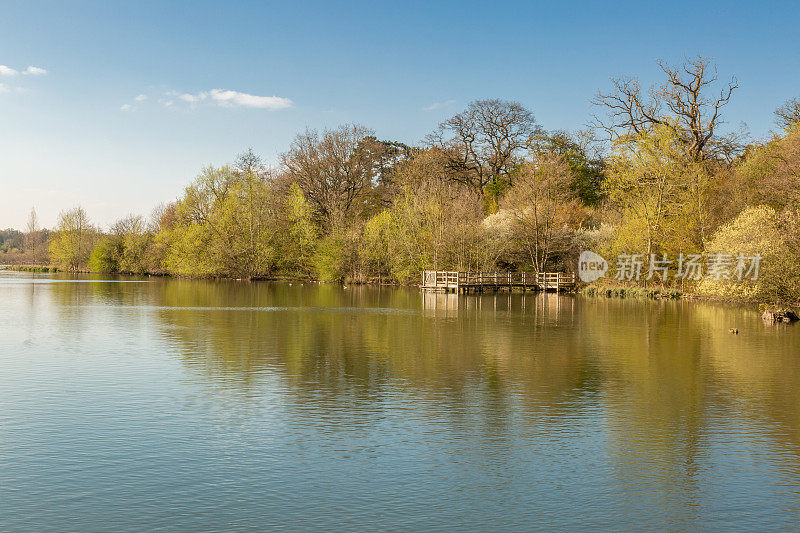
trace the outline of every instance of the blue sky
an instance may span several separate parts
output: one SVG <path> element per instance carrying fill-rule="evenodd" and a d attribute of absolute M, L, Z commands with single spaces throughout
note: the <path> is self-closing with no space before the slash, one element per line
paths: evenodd
<path fill-rule="evenodd" d="M 299 130 L 355 122 L 373 128 L 380 138 L 415 143 L 473 99 L 495 97 L 520 101 L 532 110 L 543 128 L 576 130 L 586 124 L 592 111 L 588 100 L 615 75 L 636 75 L 646 85 L 659 79 L 655 58 L 678 63 L 684 56 L 705 55 L 716 59 L 722 79 L 735 74 L 741 85 L 726 113 L 732 126 L 745 122 L 754 139 L 765 136 L 772 127 L 772 111 L 786 99 L 800 95 L 800 4 L 792 2 L 661 2 L 196 2 L 66 2 L 7 1 L 0 3 L 0 66 L 0 109 L 0 227 L 23 227 L 33 205 L 45 225 L 53 226 L 59 210 L 81 204 L 97 224 L 105 225 L 130 212 L 147 214 L 156 203 L 176 198 L 204 165 L 222 164 L 250 146 L 274 164 Z M 29 65 L 46 71 L 25 73 Z"/>

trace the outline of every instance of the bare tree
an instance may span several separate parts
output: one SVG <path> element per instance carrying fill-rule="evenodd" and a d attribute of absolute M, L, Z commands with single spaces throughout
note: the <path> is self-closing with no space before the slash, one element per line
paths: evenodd
<path fill-rule="evenodd" d="M 365 149 L 364 140 L 374 136 L 374 132 L 360 125 L 343 125 L 334 130 L 326 130 L 320 135 L 317 131 L 308 130 L 296 136 L 288 152 L 282 156 L 290 180 L 298 184 L 315 213 L 317 220 L 325 231 L 332 231 L 348 221 L 365 213 L 371 204 L 376 169 L 373 152 Z"/>
<path fill-rule="evenodd" d="M 742 149 L 736 135 L 721 136 L 718 129 L 722 123 L 722 109 L 729 103 L 738 83 L 735 76 L 721 89 L 717 96 L 707 96 L 709 88 L 719 80 L 716 66 L 712 65 L 710 59 L 699 56 L 693 59 L 686 59 L 680 67 L 672 68 L 661 59 L 656 62 L 668 79 L 660 86 L 652 86 L 644 95 L 636 78 L 612 78 L 613 91 L 607 94 L 599 93 L 591 102 L 608 110 L 607 120 L 595 118 L 594 125 L 596 129 L 606 132 L 611 140 L 634 134 L 642 134 L 658 124 L 672 129 L 681 140 L 694 159 L 703 160 L 709 157 L 717 157 L 729 160 Z"/>
<path fill-rule="evenodd" d="M 503 200 L 502 206 L 511 216 L 514 240 L 526 251 L 531 264 L 536 271 L 543 271 L 552 255 L 567 249 L 575 221 L 580 215 L 581 210 L 570 187 L 571 175 L 570 167 L 561 156 L 548 154 L 521 165 L 519 179 Z"/>
<path fill-rule="evenodd" d="M 441 123 L 436 131 L 427 138 L 430 146 L 440 148 L 446 155 L 446 164 L 452 179 L 465 184 L 482 196 L 486 191 L 486 187 L 501 180 L 511 181 L 511 171 L 516 163 L 519 152 L 527 146 L 539 128 L 532 113 L 519 103 L 495 99 L 490 100 L 477 100 L 470 103 L 466 110 Z"/>
<path fill-rule="evenodd" d="M 35 208 L 32 208 L 26 225 L 26 230 L 24 239 L 25 249 L 29 259 L 33 264 L 37 264 L 41 261 L 42 238 L 42 233 L 39 226 L 38 217 Z"/>
<path fill-rule="evenodd" d="M 776 119 L 777 124 L 784 129 L 788 129 L 797 124 L 800 123 L 800 97 L 796 97 L 788 100 L 775 111 Z"/>
<path fill-rule="evenodd" d="M 140 215 L 129 214 L 110 225 L 109 229 L 111 234 L 115 236 L 125 236 L 131 234 L 142 234 L 147 230 L 147 226 L 144 217 Z"/>
<path fill-rule="evenodd" d="M 175 202 L 161 202 L 152 209 L 147 222 L 147 230 L 153 233 L 157 233 L 171 226 L 174 222 L 176 206 Z"/>
<path fill-rule="evenodd" d="M 252 147 L 250 147 L 244 152 L 238 154 L 233 165 L 237 173 L 247 178 L 248 175 L 258 177 L 262 177 L 267 173 L 267 169 L 259 155 L 255 153 Z"/>

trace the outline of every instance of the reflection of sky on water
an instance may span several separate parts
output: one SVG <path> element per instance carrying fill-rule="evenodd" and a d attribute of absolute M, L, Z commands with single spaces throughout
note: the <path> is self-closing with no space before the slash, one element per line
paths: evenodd
<path fill-rule="evenodd" d="M 797 525 L 800 470 L 798 329 L 790 326 L 764 327 L 755 309 L 681 302 L 643 302 L 546 295 L 426 295 L 403 289 L 153 279 L 147 284 L 104 283 L 4 284 L 0 289 L 0 472 L 3 507 L 0 529 L 102 529 L 113 523 L 115 529 L 261 529 L 277 525 L 292 529 L 428 529 L 466 527 L 473 529 L 601 529 L 791 528 Z"/>

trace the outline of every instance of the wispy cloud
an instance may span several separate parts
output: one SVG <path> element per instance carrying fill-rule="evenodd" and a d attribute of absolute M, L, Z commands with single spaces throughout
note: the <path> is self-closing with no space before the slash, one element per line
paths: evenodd
<path fill-rule="evenodd" d="M 22 73 L 22 74 L 27 75 L 34 75 L 36 76 L 43 75 L 47 74 L 47 70 L 43 68 L 34 66 L 28 66 Z"/>
<path fill-rule="evenodd" d="M 193 106 L 203 102 L 208 102 L 223 107 L 246 107 L 271 110 L 278 110 L 293 107 L 292 99 L 275 96 L 261 96 L 230 90 L 213 89 L 197 93 L 180 93 L 173 91 L 167 92 L 159 102 L 168 108 L 173 105 L 175 100 L 179 100 Z"/>
<path fill-rule="evenodd" d="M 435 102 L 429 105 L 422 108 L 425 111 L 431 111 L 439 109 L 445 107 L 449 106 L 455 103 L 455 100 L 451 99 L 441 102 Z"/>
<path fill-rule="evenodd" d="M 173 97 L 190 104 L 195 104 L 206 98 L 206 93 L 199 93 L 198 95 L 194 95 L 189 93 L 180 93 L 172 91 L 172 92 L 167 93 L 167 96 Z"/>
<path fill-rule="evenodd" d="M 42 68 L 33 66 L 29 66 L 21 72 L 18 70 L 6 65 L 0 65 L 0 77 L 9 78 L 13 78 L 19 76 L 20 74 L 25 75 L 41 75 L 46 74 L 46 70 Z M 26 88 L 18 85 L 13 87 L 3 83 L 0 83 L 0 93 L 11 93 L 9 92 L 23 93 L 28 92 Z"/>
<path fill-rule="evenodd" d="M 193 109 L 201 105 L 211 105 L 228 108 L 233 107 L 244 107 L 271 110 L 277 110 L 291 108 L 294 104 L 291 99 L 277 96 L 261 96 L 230 90 L 212 89 L 207 91 L 202 91 L 197 93 L 181 92 L 171 90 L 155 96 L 143 93 L 136 96 L 130 101 L 120 107 L 120 111 L 136 111 L 139 106 L 153 97 L 159 105 L 165 108 L 186 108 Z"/>
<path fill-rule="evenodd" d="M 120 106 L 120 110 L 124 112 L 132 112 L 138 110 L 137 104 L 140 104 L 144 102 L 148 99 L 147 95 L 142 93 L 134 97 L 131 102 L 126 103 Z"/>
<path fill-rule="evenodd" d="M 23 75 L 44 75 L 47 73 L 46 69 L 39 67 L 33 66 L 29 66 L 21 72 L 20 71 L 5 65 L 0 65 L 0 76 L 11 77 L 19 75 L 20 73 Z"/>
<path fill-rule="evenodd" d="M 276 110 L 292 107 L 293 103 L 290 99 L 276 96 L 259 96 L 228 90 L 214 89 L 210 91 L 210 97 L 222 106 L 240 106 Z"/>

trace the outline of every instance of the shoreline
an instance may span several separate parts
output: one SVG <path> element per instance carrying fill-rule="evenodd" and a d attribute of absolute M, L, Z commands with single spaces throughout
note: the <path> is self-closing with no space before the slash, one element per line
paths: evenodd
<path fill-rule="evenodd" d="M 789 304 L 779 304 L 763 300 L 730 296 L 721 296 L 682 290 L 659 286 L 650 287 L 632 286 L 617 284 L 606 284 L 597 285 L 588 284 L 577 290 L 582 296 L 604 298 L 664 300 L 664 299 L 703 302 L 712 303 L 731 304 L 746 306 L 757 306 L 760 311 L 780 311 L 800 308 L 800 302 L 793 302 Z"/>
<path fill-rule="evenodd" d="M 777 309 L 800 308 L 800 301 L 787 305 L 778 305 L 765 301 L 742 298 L 717 296 L 660 286 L 646 287 L 641 286 L 603 283 L 599 285 L 584 284 L 567 293 L 594 298 L 610 298 L 640 300 L 677 300 L 722 303 L 745 305 L 756 305 L 761 309 Z M 307 277 L 275 277 L 251 278 L 188 276 L 177 276 L 165 273 L 136 273 L 128 272 L 106 273 L 87 270 L 66 270 L 50 265 L 8 265 L 0 265 L 0 270 L 37 273 L 92 274 L 156 277 L 178 279 L 256 282 L 260 281 L 275 282 L 298 282 L 363 286 L 374 286 L 404 288 L 420 288 L 420 283 L 403 284 L 385 281 L 365 281 L 347 280 L 343 282 L 330 282 Z"/>

